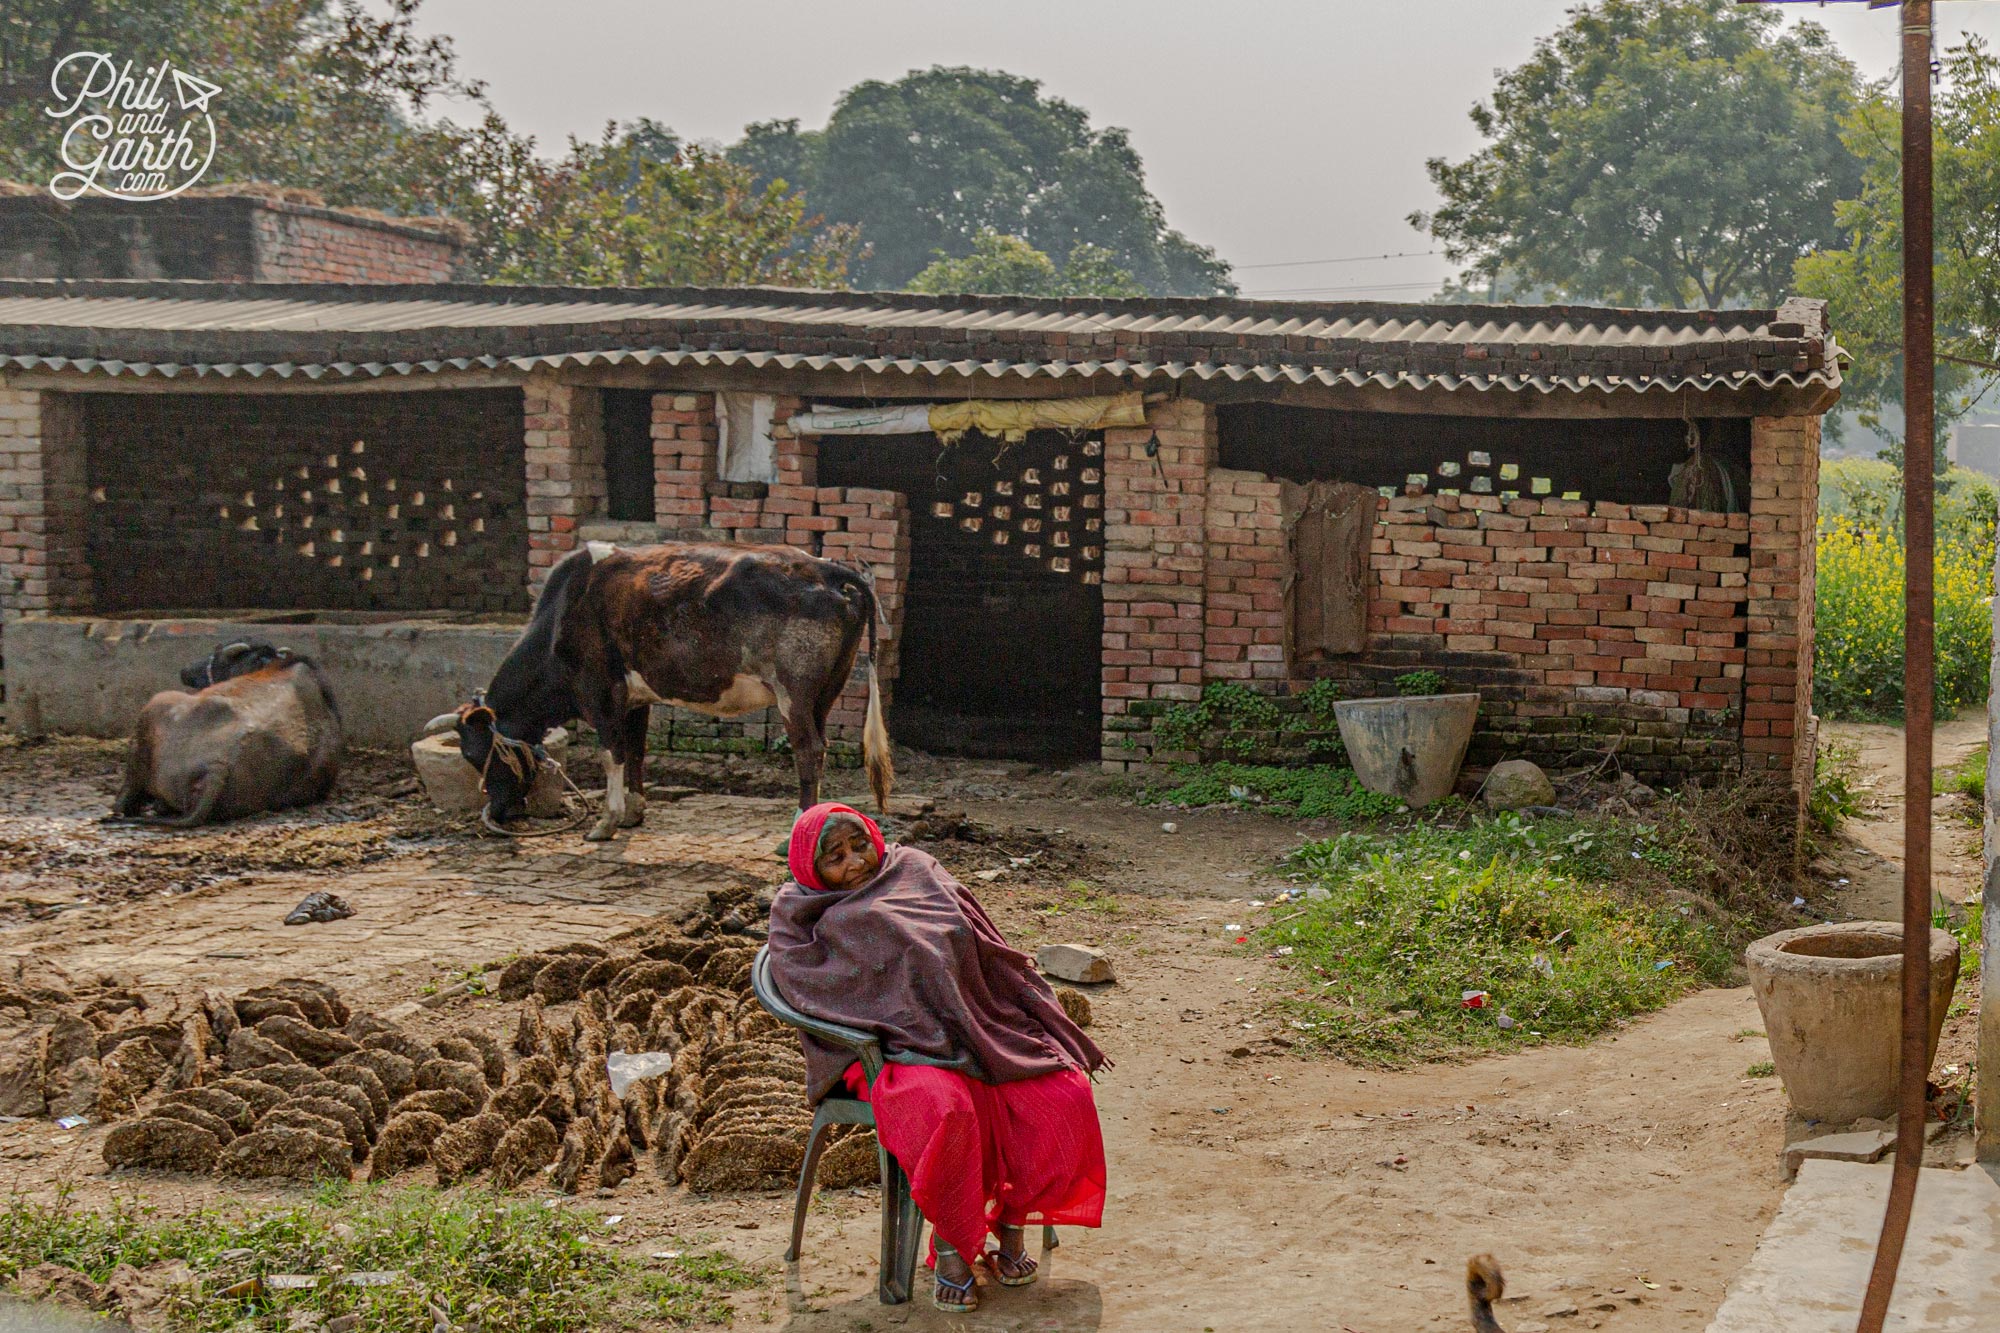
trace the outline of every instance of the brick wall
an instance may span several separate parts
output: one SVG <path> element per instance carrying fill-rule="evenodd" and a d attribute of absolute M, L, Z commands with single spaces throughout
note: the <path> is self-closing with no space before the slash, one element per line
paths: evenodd
<path fill-rule="evenodd" d="M 259 282 L 438 283 L 451 281 L 457 274 L 462 246 L 449 235 L 327 210 L 278 205 L 259 208 L 252 215 Z"/>
<path fill-rule="evenodd" d="M 578 524 L 604 514 L 609 497 L 605 474 L 602 401 L 598 390 L 567 385 L 548 373 L 531 375 L 522 397 L 529 593 L 538 593 L 553 566 L 578 547 Z"/>
<path fill-rule="evenodd" d="M 74 406 L 82 449 L 65 451 L 88 474 L 88 563 L 96 578 L 87 597 L 72 600 L 105 611 L 274 607 L 422 611 L 510 612 L 527 604 L 517 574 L 527 549 L 519 455 L 522 395 L 510 389 L 389 394 L 49 394 Z"/>
<path fill-rule="evenodd" d="M 76 405 L 67 395 L 11 388 L 0 378 L 0 622 L 24 615 L 58 613 L 87 608 L 91 600 L 91 578 L 85 551 L 85 512 L 87 495 Z"/>
<path fill-rule="evenodd" d="M 1735 768 L 1746 717 L 1746 641 L 1750 624 L 1751 515 L 1710 514 L 1656 506 L 1441 495 L 1382 498 L 1372 541 L 1368 646 L 1354 657 L 1292 670 L 1283 664 L 1283 485 L 1257 474 L 1217 469 L 1209 475 L 1206 675 L 1266 688 L 1301 688 L 1315 678 L 1335 679 L 1350 698 L 1392 692 L 1394 676 L 1420 667 L 1440 670 L 1452 688 L 1479 690 L 1483 715 L 1469 760 L 1478 764 L 1521 755 L 1553 764 L 1622 735 L 1621 762 L 1635 771 L 1665 776 Z M 1137 704 L 1111 758 L 1129 763 L 1150 751 L 1150 721 L 1166 704 Z"/>
<path fill-rule="evenodd" d="M 1205 521 L 1208 478 L 1217 456 L 1214 410 L 1191 400 L 1169 400 L 1148 410 L 1149 428 L 1105 431 L 1105 538 L 1103 666 L 1103 761 L 1107 767 L 1122 768 L 1146 760 L 1127 740 L 1144 731 L 1149 708 L 1198 698 L 1203 684 L 1207 553 Z"/>
<path fill-rule="evenodd" d="M 65 203 L 37 193 L 0 197 L 0 278 L 192 279 L 218 281 L 396 283 L 449 281 L 459 275 L 463 244 L 454 230 L 254 196 L 181 196 L 171 200 L 125 201 L 89 197 Z"/>

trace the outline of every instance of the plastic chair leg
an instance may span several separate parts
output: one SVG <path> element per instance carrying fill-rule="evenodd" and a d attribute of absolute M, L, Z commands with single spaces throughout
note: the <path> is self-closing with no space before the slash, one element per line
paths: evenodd
<path fill-rule="evenodd" d="M 909 1177 L 892 1156 L 882 1149 L 880 1156 L 882 1171 L 882 1247 L 878 1294 L 881 1303 L 887 1305 L 906 1304 L 912 1297 L 919 1250 L 923 1235 L 924 1219 L 912 1196 Z"/>
<path fill-rule="evenodd" d="M 797 1188 L 790 1244 L 785 1256 L 787 1262 L 797 1261 L 802 1253 L 802 1239 L 810 1199 L 816 1176 L 817 1165 L 826 1147 L 825 1132 L 833 1123 L 824 1104 L 816 1113 L 802 1165 Z"/>

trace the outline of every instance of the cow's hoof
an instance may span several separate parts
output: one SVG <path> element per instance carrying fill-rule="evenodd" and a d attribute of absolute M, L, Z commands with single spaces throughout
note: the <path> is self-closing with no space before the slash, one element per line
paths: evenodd
<path fill-rule="evenodd" d="M 608 841 L 613 838 L 617 827 L 616 822 L 607 814 L 598 821 L 584 836 L 587 841 Z"/>
<path fill-rule="evenodd" d="M 628 800 L 628 807 L 624 816 L 619 822 L 619 826 L 625 828 L 633 828 L 641 825 L 645 815 L 645 807 L 643 803 L 633 804 Z"/>

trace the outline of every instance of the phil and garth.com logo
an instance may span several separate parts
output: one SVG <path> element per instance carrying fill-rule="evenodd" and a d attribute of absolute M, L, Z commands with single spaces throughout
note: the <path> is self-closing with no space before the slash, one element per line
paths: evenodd
<path fill-rule="evenodd" d="M 216 132 L 207 106 L 221 88 L 162 61 L 134 75 L 133 64 L 100 52 L 76 52 L 57 62 L 50 79 L 55 101 L 44 112 L 64 125 L 59 151 L 63 168 L 49 182 L 54 197 L 69 202 L 89 192 L 130 202 L 170 198 L 198 182 L 216 153 Z"/>

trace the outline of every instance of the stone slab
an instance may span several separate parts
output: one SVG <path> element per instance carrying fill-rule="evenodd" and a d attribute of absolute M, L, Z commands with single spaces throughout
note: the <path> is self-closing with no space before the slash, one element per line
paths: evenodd
<path fill-rule="evenodd" d="M 1748 1264 L 1737 1274 L 1707 1333 L 1850 1333 L 1855 1326 L 1881 1225 L 1892 1167 L 1808 1159 Z M 1973 1333 L 1994 1328 L 2000 1305 L 2000 1185 L 1990 1167 L 1964 1170 L 1924 1169 L 1920 1176 L 1912 1222 L 1886 1327 L 1892 1333 Z"/>
<path fill-rule="evenodd" d="M 1867 1163 L 1877 1162 L 1893 1148 L 1896 1138 L 1892 1131 L 1870 1130 L 1824 1135 L 1799 1141 L 1788 1146 L 1781 1153 L 1781 1178 L 1787 1181 L 1794 1179 L 1804 1161 L 1810 1159 Z"/>

